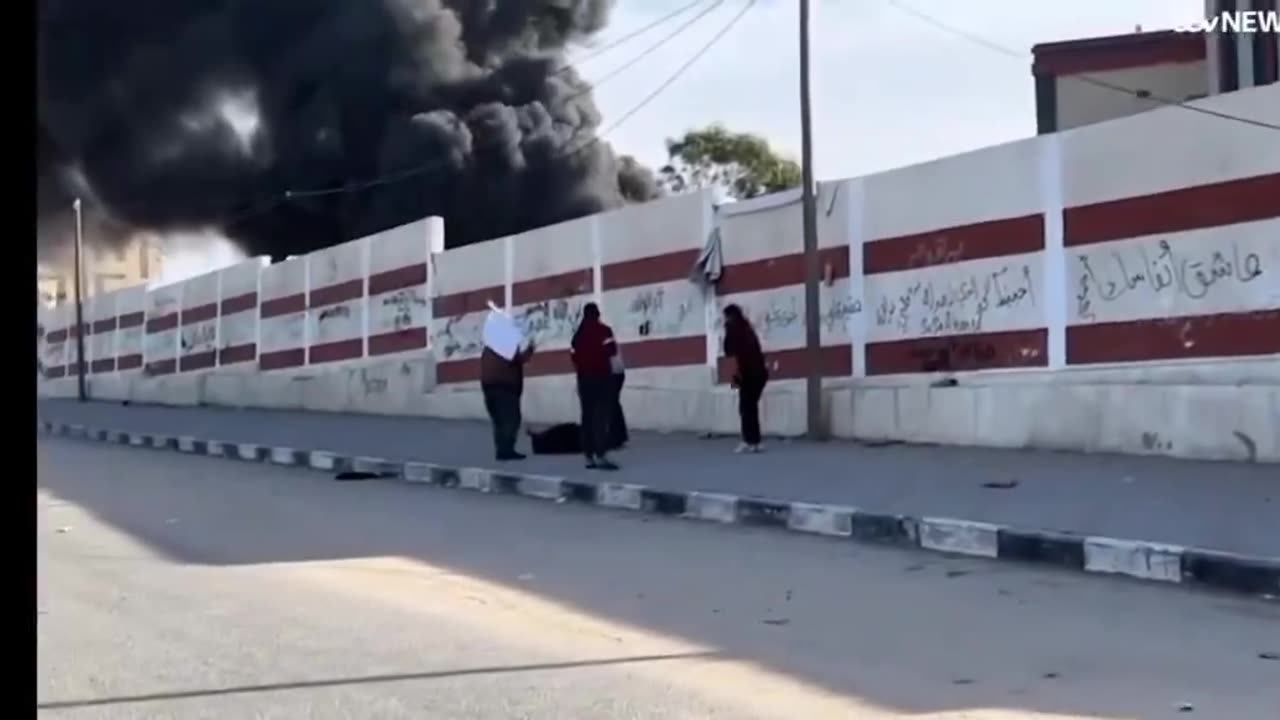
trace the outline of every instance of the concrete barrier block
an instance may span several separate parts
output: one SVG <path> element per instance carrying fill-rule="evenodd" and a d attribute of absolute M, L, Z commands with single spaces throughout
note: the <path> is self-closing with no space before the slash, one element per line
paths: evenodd
<path fill-rule="evenodd" d="M 1025 419 L 1044 407 L 1049 390 L 1042 386 L 1012 386 L 1002 385 L 972 386 L 969 390 L 973 405 L 974 428 L 973 433 L 974 444 L 1011 448 L 1025 447 L 1029 443 L 1032 427 Z"/>
<path fill-rule="evenodd" d="M 737 496 L 716 493 L 696 492 L 691 492 L 687 494 L 685 514 L 687 518 L 724 523 L 735 523 L 738 518 L 738 500 Z"/>
<path fill-rule="evenodd" d="M 464 388 L 452 388 L 428 394 L 422 401 L 426 416 L 446 419 L 467 420 L 487 419 L 487 413 L 484 407 L 483 398 L 479 386 Z"/>
<path fill-rule="evenodd" d="M 256 373 L 247 377 L 244 387 L 245 394 L 240 400 L 239 406 L 269 409 L 292 410 L 302 409 L 305 383 L 310 380 L 311 374 L 281 372 Z"/>
<path fill-rule="evenodd" d="M 792 502 L 788 516 L 788 528 L 796 531 L 840 537 L 850 537 L 852 533 L 852 519 L 856 510 L 850 507 Z"/>
<path fill-rule="evenodd" d="M 294 376 L 299 394 L 299 401 L 302 409 L 315 412 L 345 412 L 351 410 L 351 399 L 349 393 L 348 379 L 353 370 L 341 368 L 322 368 L 303 376 Z"/>
<path fill-rule="evenodd" d="M 807 427 L 807 407 L 804 386 L 795 387 L 793 383 L 772 390 L 766 389 L 761 402 L 761 425 L 763 433 L 769 436 L 795 437 L 805 434 Z M 735 390 L 732 396 L 733 408 L 728 420 L 736 431 L 740 425 L 740 418 L 737 411 L 737 398 Z"/>
<path fill-rule="evenodd" d="M 77 380 L 74 376 L 69 378 L 61 378 L 44 381 L 39 388 L 40 395 L 44 397 L 55 398 L 73 398 L 78 396 L 78 389 Z"/>
<path fill-rule="evenodd" d="M 998 557 L 998 528 L 992 524 L 940 518 L 923 518 L 918 525 L 920 547 L 943 552 L 991 558 Z"/>
<path fill-rule="evenodd" d="M 639 485 L 622 483 L 603 482 L 597 486 L 597 499 L 596 504 L 605 507 L 632 510 L 641 510 L 643 506 L 643 487 Z"/>
<path fill-rule="evenodd" d="M 1171 406 L 1171 414 L 1166 420 L 1165 434 L 1169 435 L 1170 453 L 1176 456 L 1241 461 L 1257 461 L 1275 457 L 1277 453 L 1277 435 L 1280 431 L 1280 419 L 1273 414 L 1270 394 L 1253 387 L 1219 386 L 1168 386 L 1167 404 Z"/>
<path fill-rule="evenodd" d="M 232 407 L 243 407 L 248 393 L 246 387 L 253 374 L 245 372 L 212 372 L 206 375 L 204 390 L 204 402 L 210 405 Z"/>
<path fill-rule="evenodd" d="M 909 442 L 928 442 L 929 387 L 921 386 L 902 386 L 894 388 L 895 404 L 894 413 L 899 439 Z"/>
<path fill-rule="evenodd" d="M 1085 560 L 1084 569 L 1090 572 L 1127 575 L 1132 577 L 1176 583 L 1181 581 L 1181 562 L 1183 547 L 1105 538 L 1087 538 L 1084 545 Z"/>
<path fill-rule="evenodd" d="M 972 445 L 981 442 L 977 431 L 976 388 L 972 386 L 959 385 L 951 387 L 928 387 L 926 398 L 926 416 L 916 421 L 923 427 L 924 439 L 929 442 L 960 445 Z"/>
<path fill-rule="evenodd" d="M 1093 451 L 1099 449 L 1102 426 L 1103 396 L 1107 390 L 1106 386 L 1054 384 L 1042 384 L 1039 391 L 1040 403 L 1026 409 L 1030 413 L 1008 418 L 1008 422 L 1025 422 L 1028 428 L 1028 445 L 1044 449 Z M 1009 387 L 1008 391 L 1014 393 L 1024 390 L 1022 385 Z M 987 409 L 993 413 L 1000 409 L 994 404 Z"/>
<path fill-rule="evenodd" d="M 131 399 L 131 385 L 132 375 L 111 374 L 96 375 L 89 379 L 89 396 L 95 400 L 120 402 Z"/>
<path fill-rule="evenodd" d="M 426 416 L 429 404 L 425 398 L 434 391 L 436 386 L 435 362 L 427 356 L 394 360 L 370 362 L 348 370 L 345 377 L 347 409 L 352 412 L 384 415 L 411 416 Z"/>
<path fill-rule="evenodd" d="M 139 403 L 178 406 L 196 406 L 201 404 L 204 396 L 204 374 L 188 374 L 151 377 L 139 376 L 132 386 L 129 399 Z"/>
<path fill-rule="evenodd" d="M 857 425 L 855 413 L 854 398 L 854 388 L 845 387 L 832 389 L 827 392 L 829 415 L 829 430 L 833 437 L 840 438 L 851 438 L 856 436 L 856 429 Z"/>

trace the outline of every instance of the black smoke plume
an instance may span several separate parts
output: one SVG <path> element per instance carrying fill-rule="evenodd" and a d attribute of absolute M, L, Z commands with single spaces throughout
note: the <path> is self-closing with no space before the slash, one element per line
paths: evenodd
<path fill-rule="evenodd" d="M 567 52 L 605 27 L 614 0 L 42 0 L 39 6 L 38 181 L 41 246 L 65 242 L 71 198 L 84 197 L 96 219 L 90 240 L 114 242 L 138 230 L 220 229 L 250 254 L 300 254 L 430 215 L 443 215 L 450 247 L 554 223 L 658 195 L 652 174 L 630 158 L 619 158 L 596 135 L 601 119 L 587 85 L 567 62 Z M 308 194 L 307 189 L 353 187 L 349 193 Z M 369 179 L 399 176 L 404 180 L 361 188 Z"/>

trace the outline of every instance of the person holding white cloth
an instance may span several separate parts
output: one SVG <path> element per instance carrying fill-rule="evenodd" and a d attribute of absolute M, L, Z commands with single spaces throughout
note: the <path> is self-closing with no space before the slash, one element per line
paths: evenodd
<path fill-rule="evenodd" d="M 485 407 L 491 421 L 495 448 L 495 459 L 499 461 L 521 460 L 526 457 L 515 449 L 519 429 L 522 423 L 521 402 L 524 380 L 524 366 L 535 351 L 535 344 L 531 339 L 525 344 L 523 336 L 509 315 L 491 304 L 491 311 L 483 329 L 484 346 L 480 359 L 480 379 Z"/>

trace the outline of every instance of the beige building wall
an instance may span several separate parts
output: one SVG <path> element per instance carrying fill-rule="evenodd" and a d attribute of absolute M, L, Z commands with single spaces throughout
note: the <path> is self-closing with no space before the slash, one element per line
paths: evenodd
<path fill-rule="evenodd" d="M 132 286 L 143 284 L 161 275 L 163 268 L 163 254 L 154 244 L 138 240 L 119 248 L 106 248 L 96 247 L 86 248 L 83 260 L 84 290 L 86 298 Z M 73 262 L 67 257 L 55 266 L 37 267 L 37 282 L 38 300 L 47 305 L 73 301 Z"/>
<path fill-rule="evenodd" d="M 1057 127 L 1059 131 L 1124 117 L 1166 106 L 1169 101 L 1184 102 L 1205 97 L 1208 93 L 1208 73 L 1206 61 L 1169 63 L 1089 73 L 1083 77 L 1072 75 L 1059 76 L 1057 84 Z M 1111 87 L 1134 89 L 1138 94 L 1121 92 Z M 1142 93 L 1149 97 L 1138 97 Z"/>

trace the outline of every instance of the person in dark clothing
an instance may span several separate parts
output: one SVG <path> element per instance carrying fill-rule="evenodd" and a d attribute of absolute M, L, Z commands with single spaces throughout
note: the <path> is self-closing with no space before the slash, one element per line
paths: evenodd
<path fill-rule="evenodd" d="M 733 386 L 738 390 L 742 443 L 736 452 L 762 452 L 762 442 L 759 411 L 759 405 L 763 391 L 768 381 L 768 370 L 758 336 L 738 305 L 730 304 L 723 309 L 725 328 L 723 354 L 730 360 Z"/>
<path fill-rule="evenodd" d="M 521 407 L 524 373 L 524 366 L 535 350 L 531 342 L 526 349 L 519 350 L 511 360 L 507 360 L 488 347 L 484 348 L 480 359 L 481 373 L 481 385 L 486 409 L 492 425 L 496 459 L 500 461 L 523 460 L 525 456 L 515 450 L 518 432 L 522 422 Z"/>
<path fill-rule="evenodd" d="M 594 302 L 584 305 L 582 319 L 571 341 L 572 358 L 577 378 L 577 385 L 580 402 L 583 452 L 589 469 L 615 470 L 619 467 L 609 459 L 607 453 L 610 437 L 610 423 L 616 406 L 612 365 L 612 359 L 618 352 L 612 329 L 600 320 L 600 310 Z"/>

